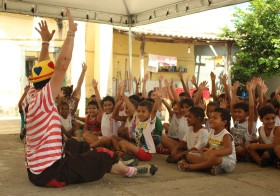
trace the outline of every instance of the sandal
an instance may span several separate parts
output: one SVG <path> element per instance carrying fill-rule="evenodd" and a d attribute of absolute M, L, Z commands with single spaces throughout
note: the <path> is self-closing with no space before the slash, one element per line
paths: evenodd
<path fill-rule="evenodd" d="M 215 176 L 219 174 L 225 173 L 225 170 L 220 166 L 213 166 L 211 169 L 211 174 Z"/>
<path fill-rule="evenodd" d="M 180 171 L 184 171 L 185 172 L 190 171 L 188 167 L 189 167 L 189 164 L 184 160 L 182 160 L 178 162 L 177 165 Z"/>

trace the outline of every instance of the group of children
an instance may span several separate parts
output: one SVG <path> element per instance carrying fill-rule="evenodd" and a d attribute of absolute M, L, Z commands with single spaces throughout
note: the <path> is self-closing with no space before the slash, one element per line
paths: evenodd
<path fill-rule="evenodd" d="M 120 82 L 116 99 L 110 96 L 101 99 L 98 89 L 98 83 L 94 78 L 92 83 L 95 94 L 87 106 L 87 114 L 85 118 L 77 118 L 84 121 L 83 132 L 82 136 L 72 134 L 73 137 L 79 137 L 88 143 L 91 149 L 99 147 L 106 147 L 116 152 L 121 160 L 134 159 L 133 163 L 140 161 L 150 161 L 154 153 L 168 154 L 166 162 L 177 163 L 179 169 L 183 171 L 201 170 L 208 169 L 214 175 L 221 173 L 234 171 L 237 161 L 255 161 L 261 168 L 273 163 L 279 170 L 280 146 L 279 115 L 280 101 L 278 91 L 271 100 L 266 99 L 264 90 L 266 86 L 261 78 L 254 78 L 245 85 L 249 96 L 245 99 L 237 96 L 237 91 L 240 85 L 237 81 L 229 88 L 226 75 L 222 76 L 221 82 L 224 86 L 224 92 L 220 96 L 216 96 L 215 75 L 211 71 L 212 93 L 212 100 L 206 106 L 202 96 L 204 90 L 208 87 L 206 80 L 197 85 L 194 75 L 191 81 L 196 88 L 191 98 L 187 82 L 184 81 L 181 72 L 179 78 L 183 85 L 185 92 L 178 95 L 173 87 L 173 81 L 166 81 L 162 75 L 159 80 L 164 80 L 165 87 L 161 86 L 162 81 L 159 81 L 160 87 L 150 91 L 146 97 L 146 89 L 147 74 L 143 79 L 142 92 L 127 97 L 124 93 L 125 88 L 125 81 Z M 159 115 L 164 104 L 169 114 L 169 122 L 162 124 Z M 263 124 L 257 128 L 257 119 Z"/>
<path fill-rule="evenodd" d="M 130 177 L 138 175 L 154 175 L 157 171 L 157 166 L 150 164 L 138 166 L 138 161 L 151 161 L 154 153 L 168 153 L 167 162 L 176 163 L 179 169 L 183 171 L 208 170 L 214 175 L 234 171 L 237 161 L 255 161 L 261 168 L 273 163 L 279 170 L 280 158 L 280 122 L 279 118 L 280 88 L 267 100 L 266 95 L 267 87 L 261 78 L 253 78 L 246 85 L 248 100 L 240 99 L 237 95 L 237 91 L 240 86 L 239 82 L 235 82 L 232 87 L 227 84 L 227 75 L 221 76 L 221 82 L 224 87 L 224 92 L 217 96 L 215 83 L 216 77 L 214 73 L 210 74 L 212 90 L 211 94 L 212 100 L 206 105 L 202 95 L 208 84 L 205 80 L 197 85 L 194 75 L 191 80 L 196 89 L 191 96 L 188 85 L 189 81 L 185 82 L 181 73 L 177 74 L 184 88 L 184 92 L 178 95 L 173 87 L 173 80 L 168 81 L 161 75 L 159 79 L 159 87 L 146 94 L 146 83 L 148 79 L 147 73 L 142 80 L 142 93 L 138 93 L 138 83 L 136 82 L 136 93 L 128 97 L 124 93 L 126 86 L 124 81 L 120 82 L 116 98 L 108 96 L 101 99 L 98 88 L 98 82 L 93 78 L 92 83 L 95 94 L 87 106 L 87 117 L 76 117 L 75 113 L 80 99 L 81 87 L 87 67 L 85 63 L 82 64 L 82 71 L 76 88 L 73 92 L 73 86 L 60 88 L 64 77 L 71 60 L 75 34 L 77 26 L 74 22 L 69 9 L 67 13 L 69 24 L 69 30 L 55 66 L 49 59 L 48 46 L 55 32 L 49 32 L 47 23 L 43 21 L 39 22 L 40 29 L 36 29 L 42 37 L 42 46 L 39 61 L 32 69 L 32 74 L 29 79 L 33 86 L 28 86 L 20 100 L 21 112 L 24 117 L 24 132 L 21 133 L 21 137 L 25 137 L 26 145 L 26 163 L 29 180 L 37 186 L 62 187 L 68 184 L 93 181 L 102 178 L 104 174 L 109 172 Z M 72 141 L 85 142 L 89 147 L 87 153 L 71 155 L 63 153 L 63 143 L 68 144 Z M 159 116 L 163 105 L 167 108 L 169 115 L 169 122 L 162 124 Z M 257 119 L 263 124 L 257 128 Z M 233 126 L 230 125 L 233 118 Z"/>

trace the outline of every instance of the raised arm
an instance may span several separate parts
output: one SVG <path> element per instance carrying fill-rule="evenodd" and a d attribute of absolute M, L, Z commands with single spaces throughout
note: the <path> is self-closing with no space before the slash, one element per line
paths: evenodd
<path fill-rule="evenodd" d="M 79 100 L 80 100 L 81 94 L 81 89 L 85 76 L 87 68 L 87 66 L 83 61 L 82 66 L 82 71 L 80 75 L 79 79 L 77 83 L 77 85 L 72 95 L 74 97 L 78 99 Z"/>
<path fill-rule="evenodd" d="M 197 81 L 195 75 L 193 75 L 191 81 L 195 88 L 198 89 Z"/>
<path fill-rule="evenodd" d="M 189 92 L 188 81 L 188 77 L 186 83 L 184 81 L 181 70 L 178 74 L 179 79 L 181 82 L 184 90 L 188 95 L 190 91 Z"/>
<path fill-rule="evenodd" d="M 41 36 L 42 41 L 42 45 L 40 54 L 39 59 L 38 61 L 40 62 L 45 60 L 49 60 L 50 59 L 49 52 L 49 43 L 52 39 L 55 32 L 55 30 L 52 30 L 51 34 L 48 29 L 48 26 L 46 21 L 41 20 L 41 22 L 37 24 L 39 24 L 40 30 L 35 27 L 35 28 L 37 31 Z"/>
<path fill-rule="evenodd" d="M 227 83 L 228 77 L 225 73 L 220 79 L 221 79 L 221 83 L 223 84 L 224 88 L 225 95 L 227 100 L 230 102 L 231 102 L 230 91 L 230 87 Z"/>
<path fill-rule="evenodd" d="M 68 8 L 66 8 L 67 12 L 68 19 L 69 25 L 69 29 L 67 33 L 67 36 L 61 48 L 61 51 L 59 55 L 56 63 L 55 70 L 50 80 L 50 82 L 52 93 L 53 99 L 55 99 L 59 93 L 61 89 L 62 84 L 67 70 L 69 65 L 72 58 L 72 54 L 73 50 L 75 33 L 77 30 L 77 24 L 75 24 Z"/>
<path fill-rule="evenodd" d="M 170 100 L 173 101 L 174 99 L 174 98 L 170 89 L 170 87 L 169 83 L 167 79 L 164 80 L 165 84 L 166 89 L 167 87 L 167 92 Z"/>
<path fill-rule="evenodd" d="M 230 105 L 230 111 L 232 115 L 233 113 L 233 107 L 237 102 L 237 91 L 240 83 L 238 82 L 240 81 L 236 81 L 233 85 L 231 91 L 232 89 L 232 95 Z M 232 120 L 235 121 L 235 119 Z"/>
<path fill-rule="evenodd" d="M 138 95 L 139 93 L 139 87 L 138 82 L 136 77 L 134 77 L 135 87 L 135 95 Z"/>
<path fill-rule="evenodd" d="M 117 102 L 114 109 L 112 113 L 112 118 L 118 121 L 124 121 L 122 122 L 126 121 L 127 117 L 128 116 L 119 116 L 119 110 L 121 106 L 122 104 L 123 106 L 123 99 L 120 98 Z"/>
<path fill-rule="evenodd" d="M 211 81 L 211 85 L 212 91 L 211 89 L 211 94 L 213 98 L 213 101 L 218 101 L 216 90 L 216 83 L 215 85 L 216 76 L 212 71 L 210 74 Z"/>
<path fill-rule="evenodd" d="M 165 90 L 164 89 L 160 89 L 156 91 L 156 95 L 157 97 L 153 106 L 151 114 L 151 119 L 154 119 L 156 116 L 158 106 L 161 104 L 161 100 L 163 95 L 165 92 Z"/>
<path fill-rule="evenodd" d="M 246 87 L 249 97 L 249 110 L 248 127 L 248 132 L 250 136 L 252 133 L 254 121 L 254 99 L 253 92 L 255 87 L 256 87 L 254 83 L 250 82 L 247 82 Z"/>
<path fill-rule="evenodd" d="M 194 98 L 194 106 L 198 106 L 201 100 L 203 94 L 203 90 L 207 88 L 207 84 L 208 82 L 206 81 L 204 81 L 199 84 L 197 92 L 195 97 Z"/>
<path fill-rule="evenodd" d="M 98 82 L 94 79 L 92 80 L 92 84 L 95 94 L 97 103 L 98 103 L 99 110 L 102 115 L 104 112 L 102 104 L 102 101 L 99 93 L 98 86 Z"/>
<path fill-rule="evenodd" d="M 145 98 L 143 99 L 147 98 L 146 85 L 146 83 L 148 79 L 148 74 L 147 72 L 144 76 L 144 78 L 142 80 L 142 98 Z"/>

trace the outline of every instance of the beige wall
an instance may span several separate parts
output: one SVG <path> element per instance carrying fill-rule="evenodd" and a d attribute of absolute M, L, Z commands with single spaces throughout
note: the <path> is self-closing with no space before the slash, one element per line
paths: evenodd
<path fill-rule="evenodd" d="M 162 43 L 159 42 L 146 42 L 145 47 L 145 70 L 148 62 L 148 54 L 153 54 L 167 56 L 173 56 L 177 57 L 178 63 L 177 65 L 187 68 L 188 72 L 183 74 L 184 76 L 193 75 L 194 71 L 194 62 L 195 64 L 193 45 L 190 45 L 191 51 L 190 55 L 187 52 L 189 45 L 187 44 Z M 122 79 L 124 79 L 125 73 L 125 58 L 129 62 L 129 56 L 128 36 L 120 33 L 114 32 L 113 58 L 113 63 L 114 69 L 113 67 L 114 78 L 121 79 L 117 76 L 117 72 L 121 72 Z M 140 46 L 141 42 L 139 41 L 133 40 L 133 51 L 132 72 L 134 77 L 139 78 L 140 74 Z M 177 80 L 177 73 L 167 72 L 162 72 L 168 80 L 169 79 L 174 78 L 174 80 Z M 153 73 L 151 80 L 158 80 L 158 73 Z M 129 64 L 127 66 L 129 70 Z"/>

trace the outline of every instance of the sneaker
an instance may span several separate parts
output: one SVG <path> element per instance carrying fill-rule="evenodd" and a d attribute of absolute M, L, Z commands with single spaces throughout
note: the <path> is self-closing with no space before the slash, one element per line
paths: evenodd
<path fill-rule="evenodd" d="M 134 167 L 138 166 L 139 162 L 140 161 L 136 158 L 128 160 L 125 160 L 127 161 L 121 160 L 124 165 Z"/>
<path fill-rule="evenodd" d="M 225 173 L 225 171 L 222 167 L 218 166 L 213 166 L 212 171 L 211 169 L 211 174 L 215 176 L 219 174 Z"/>
<path fill-rule="evenodd" d="M 151 176 L 155 175 L 158 170 L 158 167 L 156 165 L 146 164 L 148 165 L 144 165 L 136 167 L 137 171 L 136 176 Z"/>

